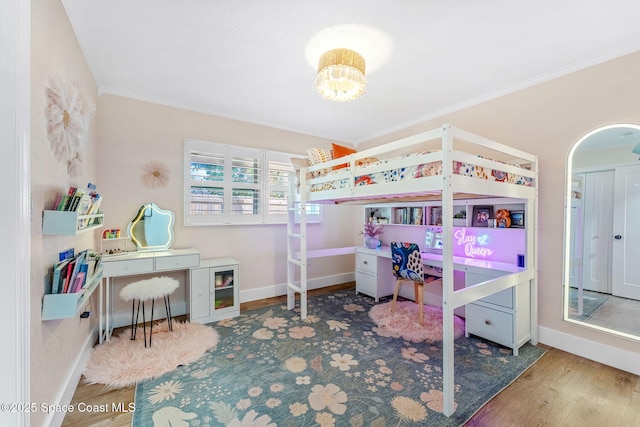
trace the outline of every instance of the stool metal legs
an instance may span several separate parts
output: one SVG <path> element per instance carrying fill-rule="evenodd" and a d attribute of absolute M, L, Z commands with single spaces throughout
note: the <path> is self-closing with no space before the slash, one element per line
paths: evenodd
<path fill-rule="evenodd" d="M 140 310 L 140 305 L 142 305 L 143 329 L 144 344 L 147 348 L 146 324 L 145 311 L 145 305 L 143 300 L 137 299 L 138 304 L 136 309 L 136 299 L 134 299 L 132 303 L 132 313 L 131 340 L 135 340 L 136 338 L 138 322 Z M 170 331 L 173 331 L 172 323 L 172 319 L 169 296 L 168 295 L 164 297 L 165 309 L 166 310 L 168 326 Z M 155 299 L 152 301 L 150 327 L 149 342 L 149 348 L 152 344 L 153 323 Z"/>

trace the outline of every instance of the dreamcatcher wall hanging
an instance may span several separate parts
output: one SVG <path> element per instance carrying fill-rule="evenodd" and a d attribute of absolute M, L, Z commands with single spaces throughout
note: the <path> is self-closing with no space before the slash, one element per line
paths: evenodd
<path fill-rule="evenodd" d="M 46 89 L 47 106 L 45 111 L 47 122 L 47 133 L 55 159 L 67 165 L 67 171 L 70 176 L 76 176 L 80 174 L 81 167 L 80 148 L 80 141 L 86 134 L 89 122 L 95 111 L 95 105 L 91 97 L 83 97 L 77 85 L 65 81 L 57 76 L 50 76 L 49 85 Z"/>

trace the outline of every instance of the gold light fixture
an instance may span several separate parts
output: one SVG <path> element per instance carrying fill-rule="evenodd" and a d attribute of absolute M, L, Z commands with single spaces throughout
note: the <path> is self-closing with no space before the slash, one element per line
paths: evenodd
<path fill-rule="evenodd" d="M 364 76 L 365 70 L 365 60 L 361 55 L 354 51 L 344 48 L 330 50 L 320 57 L 318 65 L 318 75 L 313 86 L 323 98 L 333 101 L 340 102 L 345 102 L 354 100 L 361 96 L 365 91 L 367 85 L 367 81 Z"/>

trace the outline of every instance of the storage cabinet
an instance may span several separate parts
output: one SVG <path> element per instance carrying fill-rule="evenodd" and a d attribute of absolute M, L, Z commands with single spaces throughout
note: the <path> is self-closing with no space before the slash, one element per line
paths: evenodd
<path fill-rule="evenodd" d="M 395 282 L 391 268 L 391 259 L 377 256 L 374 250 L 359 248 L 356 254 L 356 293 L 361 293 L 373 297 L 377 303 L 379 298 L 393 294 Z"/>
<path fill-rule="evenodd" d="M 190 321 L 200 323 L 209 323 L 238 316 L 240 312 L 239 303 L 239 264 L 236 260 L 229 258 L 202 260 L 198 268 L 190 268 L 189 307 Z"/>
<path fill-rule="evenodd" d="M 501 291 L 474 302 L 466 306 L 466 337 L 472 334 L 511 348 L 515 356 L 519 353 L 517 349 L 530 339 L 530 307 L 529 303 L 530 293 L 529 281 Z M 496 271 L 494 275 L 465 272 L 465 286 L 471 286 L 507 274 L 503 272 Z"/>

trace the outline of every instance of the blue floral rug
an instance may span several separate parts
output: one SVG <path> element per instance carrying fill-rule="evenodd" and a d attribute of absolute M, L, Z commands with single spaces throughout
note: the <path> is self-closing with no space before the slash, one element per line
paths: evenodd
<path fill-rule="evenodd" d="M 544 354 L 544 350 L 526 343 L 515 358 L 508 349 L 474 337 L 457 339 L 455 343 L 455 367 L 456 411 L 450 418 L 442 415 L 442 343 L 413 342 L 387 336 L 369 319 L 368 312 L 375 303 L 372 299 L 348 290 L 309 299 L 307 318 L 303 321 L 296 312 L 287 310 L 285 306 L 274 306 L 243 312 L 239 317 L 212 324 L 220 335 L 217 347 L 195 362 L 154 379 L 137 384 L 133 427 L 160 426 L 259 426 L 263 427 L 338 426 L 460 426 L 489 400 L 514 380 Z"/>

